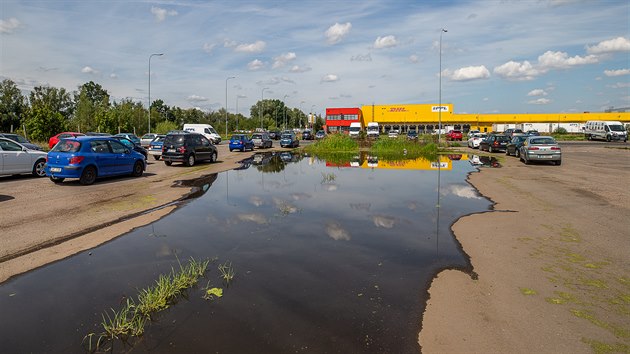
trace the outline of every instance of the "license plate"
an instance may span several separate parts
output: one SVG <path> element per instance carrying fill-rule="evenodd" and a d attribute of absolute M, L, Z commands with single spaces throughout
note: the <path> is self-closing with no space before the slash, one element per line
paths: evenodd
<path fill-rule="evenodd" d="M 61 168 L 54 168 L 54 167 L 49 170 L 52 172 L 61 172 Z"/>
<path fill-rule="evenodd" d="M 171 153 L 176 151 L 174 150 L 176 149 L 168 149 L 167 152 L 171 152 Z"/>
<path fill-rule="evenodd" d="M 549 158 L 549 159 L 552 158 L 552 155 L 538 155 L 538 158 L 544 159 Z"/>

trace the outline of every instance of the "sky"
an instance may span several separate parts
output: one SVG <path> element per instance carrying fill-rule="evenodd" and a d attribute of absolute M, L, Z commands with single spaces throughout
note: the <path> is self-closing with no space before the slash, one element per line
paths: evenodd
<path fill-rule="evenodd" d="M 630 107 L 630 6 L 627 1 L 599 0 L 448 1 L 352 0 L 259 0 L 180 1 L 0 0 L 0 79 L 12 79 L 26 95 L 36 86 L 47 85 L 72 91 L 92 80 L 108 91 L 113 101 L 128 99 L 146 104 L 150 100 L 162 99 L 166 105 L 216 112 L 227 105 L 228 111 L 249 116 L 250 107 L 261 99 L 282 99 L 288 107 L 324 115 L 326 108 L 372 105 L 439 103 L 453 103 L 454 113 L 540 113 L 602 111 L 611 107 Z"/>

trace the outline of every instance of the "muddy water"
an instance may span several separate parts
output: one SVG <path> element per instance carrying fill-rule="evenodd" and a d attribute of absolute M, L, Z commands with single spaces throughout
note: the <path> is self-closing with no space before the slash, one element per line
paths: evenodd
<path fill-rule="evenodd" d="M 147 352 L 286 353 L 290 352 L 331 353 L 409 353 L 418 351 L 417 337 L 428 284 L 435 273 L 444 268 L 471 269 L 468 261 L 451 234 L 450 225 L 462 215 L 487 210 L 491 204 L 478 195 L 465 181 L 466 175 L 475 169 L 466 157 L 454 155 L 436 162 L 422 160 L 404 161 L 385 161 L 363 155 L 346 162 L 331 163 L 308 157 L 285 154 L 256 155 L 239 169 L 209 177 L 191 184 L 196 192 L 182 207 L 164 219 L 136 230 L 104 245 L 20 276 L 0 286 L 0 347 L 3 352 L 82 352 L 81 339 L 90 332 L 101 332 L 102 313 L 111 308 L 119 309 L 127 297 L 136 297 L 139 289 L 151 286 L 157 277 L 177 266 L 177 260 L 218 258 L 204 278 L 167 310 L 160 313 L 146 328 L 145 335 L 128 346 L 115 341 L 114 351 Z M 230 260 L 236 272 L 236 278 L 227 286 L 220 280 L 216 265 Z M 202 300 L 205 285 L 223 287 L 224 297 L 213 300 Z"/>

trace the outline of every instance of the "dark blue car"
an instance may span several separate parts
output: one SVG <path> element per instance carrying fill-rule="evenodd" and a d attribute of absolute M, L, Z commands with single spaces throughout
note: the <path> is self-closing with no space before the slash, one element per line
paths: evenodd
<path fill-rule="evenodd" d="M 293 132 L 286 132 L 281 135 L 280 143 L 281 147 L 288 147 L 292 148 L 299 147 L 299 141 L 296 136 Z"/>
<path fill-rule="evenodd" d="M 78 178 L 81 184 L 86 185 L 93 184 L 98 177 L 122 175 L 131 175 L 135 177 L 141 176 L 146 168 L 146 163 L 143 155 L 127 147 L 117 140 L 111 137 L 82 136 L 74 138 L 67 138 L 60 141 L 47 155 L 46 174 L 54 183 L 61 183 L 67 178 Z"/>
<path fill-rule="evenodd" d="M 254 143 L 247 135 L 243 134 L 235 134 L 230 138 L 229 145 L 229 149 L 230 151 L 237 150 L 244 151 L 248 149 L 252 150 L 253 152 L 254 148 Z"/>

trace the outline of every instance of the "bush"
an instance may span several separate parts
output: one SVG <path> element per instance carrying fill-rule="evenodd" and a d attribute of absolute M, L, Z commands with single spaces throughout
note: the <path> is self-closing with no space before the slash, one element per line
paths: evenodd
<path fill-rule="evenodd" d="M 565 128 L 559 127 L 553 132 L 556 134 L 567 134 L 567 130 Z"/>

